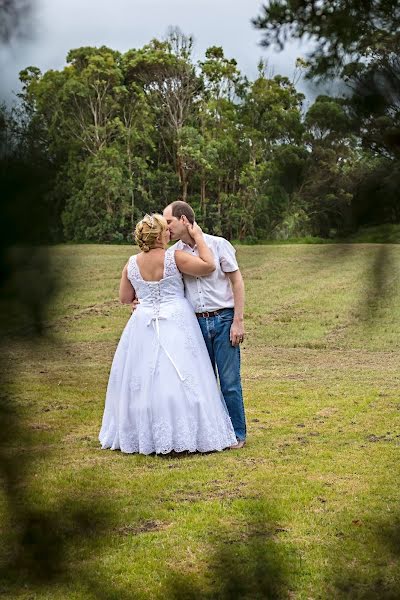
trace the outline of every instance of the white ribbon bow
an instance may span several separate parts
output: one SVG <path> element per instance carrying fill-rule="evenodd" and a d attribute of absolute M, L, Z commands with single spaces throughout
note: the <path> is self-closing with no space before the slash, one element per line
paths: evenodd
<path fill-rule="evenodd" d="M 185 379 L 180 372 L 178 368 L 173 359 L 165 347 L 162 343 L 160 337 L 160 333 L 159 322 L 161 319 L 165 319 L 165 317 L 156 315 L 151 318 L 147 324 L 147 326 L 152 325 L 157 337 L 158 345 L 154 363 L 154 372 L 156 367 L 158 359 L 159 349 L 162 348 L 176 371 L 180 380 L 183 382 Z"/>

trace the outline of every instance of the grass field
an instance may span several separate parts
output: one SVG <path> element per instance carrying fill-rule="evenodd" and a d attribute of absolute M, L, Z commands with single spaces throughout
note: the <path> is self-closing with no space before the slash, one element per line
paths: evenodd
<path fill-rule="evenodd" d="M 130 313 L 116 298 L 121 267 L 133 250 L 126 246 L 59 246 L 52 250 L 57 279 L 64 283 L 48 314 L 46 339 L 33 346 L 12 342 L 5 358 L 9 367 L 9 383 L 24 427 L 8 448 L 18 474 L 16 489 L 2 493 L 4 547 L 1 553 L 4 578 L 0 591 L 3 598 L 53 600 L 99 598 L 103 600 L 170 599 L 286 598 L 290 599 L 373 598 L 400 598 L 400 507 L 399 503 L 400 399 L 400 245 L 325 245 L 239 246 L 238 256 L 246 284 L 246 341 L 243 348 L 243 381 L 248 423 L 248 444 L 243 450 L 203 455 L 148 457 L 101 450 L 97 441 L 109 369 L 117 341 Z M 6 516 L 45 511 L 53 525 L 45 534 L 42 548 L 29 538 L 31 553 L 50 552 L 44 578 L 33 578 L 25 561 L 14 571 L 3 568 L 12 552 L 16 526 Z M 19 507 L 9 507 L 13 492 Z"/>

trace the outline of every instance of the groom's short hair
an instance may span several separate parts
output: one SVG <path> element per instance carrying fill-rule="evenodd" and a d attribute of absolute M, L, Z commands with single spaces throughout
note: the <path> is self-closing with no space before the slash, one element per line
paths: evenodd
<path fill-rule="evenodd" d="M 177 200 L 170 204 L 172 216 L 180 219 L 183 214 L 192 225 L 195 220 L 195 214 L 193 209 L 188 203 L 181 200 Z"/>

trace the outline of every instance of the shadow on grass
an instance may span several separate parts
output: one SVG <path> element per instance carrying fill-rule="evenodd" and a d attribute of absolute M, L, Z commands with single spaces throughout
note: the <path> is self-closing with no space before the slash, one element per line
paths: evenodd
<path fill-rule="evenodd" d="M 365 296 L 360 299 L 361 314 L 364 321 L 374 323 L 379 317 L 379 311 L 381 307 L 385 306 L 393 300 L 395 289 L 395 285 L 398 281 L 398 277 L 397 266 L 390 246 L 386 245 L 381 245 L 376 248 L 376 252 L 369 266 L 368 284 Z"/>
<path fill-rule="evenodd" d="M 358 300 L 358 313 L 360 322 L 365 327 L 374 326 L 380 317 L 380 310 L 395 302 L 399 277 L 399 272 L 393 247 L 390 243 L 372 244 L 369 249 L 370 256 L 363 274 L 365 284 Z M 335 268 L 339 263 L 344 269 L 347 262 L 352 260 L 358 250 L 358 245 L 344 243 L 324 246 L 323 252 L 311 257 L 306 266 L 307 272 L 312 270 L 317 279 L 322 267 L 324 271 L 329 264 Z"/>
<path fill-rule="evenodd" d="M 209 556 L 205 573 L 201 575 L 201 581 L 190 574 L 176 572 L 171 575 L 164 597 L 174 600 L 188 600 L 194 598 L 199 600 L 214 599 L 222 600 L 237 599 L 277 599 L 289 597 L 295 574 L 298 568 L 297 554 L 294 549 L 290 549 L 279 543 L 278 538 L 285 530 L 278 522 L 276 514 L 260 500 L 250 501 L 247 507 L 242 509 L 240 524 L 234 524 L 232 528 L 220 527 L 209 536 Z"/>
<path fill-rule="evenodd" d="M 12 353 L 14 340 L 25 347 L 32 356 L 43 337 L 47 309 L 57 290 L 57 281 L 51 268 L 48 251 L 44 246 L 50 241 L 51 215 L 45 197 L 48 190 L 48 171 L 39 155 L 27 154 L 27 148 L 16 138 L 11 141 L 4 121 L 0 117 L 0 185 L 2 196 L 0 206 L 0 324 L 0 415 L 1 429 L 0 452 L 0 476 L 2 483 L 1 509 L 2 515 L 0 558 L 1 593 L 9 593 L 9 597 L 58 582 L 77 574 L 93 589 L 102 582 L 86 571 L 72 570 L 67 565 L 70 551 L 89 537 L 102 532 L 108 521 L 108 515 L 101 503 L 76 502 L 75 497 L 65 497 L 51 507 L 43 506 L 38 495 L 38 481 L 33 485 L 32 472 L 35 468 L 32 436 L 26 427 L 24 412 L 14 391 L 18 378 L 18 366 Z M 29 29 L 32 23 L 31 16 L 35 3 L 28 0 L 7 0 L 0 8 L 2 27 L 0 34 L 0 47 Z M 99 588 L 96 598 L 109 597 L 101 594 Z M 40 458 L 47 458 L 45 450 Z"/>
<path fill-rule="evenodd" d="M 399 565 L 400 561 L 400 516 L 398 515 L 391 520 L 388 520 L 375 525 L 373 532 L 374 544 L 365 566 L 360 563 L 357 556 L 341 565 L 341 573 L 337 576 L 337 568 L 332 577 L 332 597 L 343 599 L 350 598 L 356 600 L 395 600 L 399 599 L 400 581 Z M 342 555 L 338 551 L 338 556 Z"/>
<path fill-rule="evenodd" d="M 63 550 L 58 524 L 62 508 L 52 513 L 36 506 L 33 500 L 29 482 L 32 466 L 31 448 L 32 440 L 24 422 L 23 411 L 13 390 L 18 381 L 18 366 L 12 352 L 14 340 L 20 342 L 33 353 L 43 335 L 43 328 L 48 306 L 54 295 L 57 286 L 51 270 L 48 251 L 40 246 L 46 238 L 47 221 L 45 207 L 39 201 L 43 173 L 36 172 L 35 165 L 28 165 L 23 157 L 5 154 L 0 156 L 0 177 L 3 196 L 0 211 L 0 374 L 2 385 L 0 391 L 0 415 L 2 433 L 0 443 L 0 475 L 3 486 L 4 511 L 2 533 L 3 538 L 1 568 L 1 576 L 6 582 L 25 573 L 27 580 L 38 581 L 51 580 L 61 570 Z"/>

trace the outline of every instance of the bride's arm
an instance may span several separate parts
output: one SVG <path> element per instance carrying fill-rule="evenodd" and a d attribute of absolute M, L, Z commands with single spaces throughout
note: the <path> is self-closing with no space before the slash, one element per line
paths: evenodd
<path fill-rule="evenodd" d="M 134 300 L 136 296 L 135 291 L 133 287 L 128 278 L 127 273 L 128 264 L 127 262 L 123 269 L 120 282 L 119 291 L 119 299 L 121 303 L 126 304 L 130 304 Z"/>
<path fill-rule="evenodd" d="M 203 276 L 212 273 L 216 268 L 213 253 L 207 245 L 204 238 L 201 228 L 195 223 L 192 225 L 187 222 L 188 231 L 196 243 L 199 255 L 200 256 L 195 256 L 181 250 L 175 251 L 175 261 L 178 268 L 182 273 L 194 276 Z"/>

